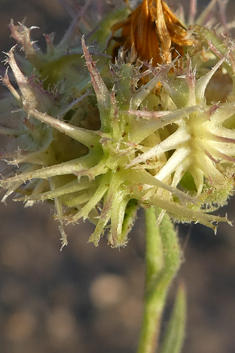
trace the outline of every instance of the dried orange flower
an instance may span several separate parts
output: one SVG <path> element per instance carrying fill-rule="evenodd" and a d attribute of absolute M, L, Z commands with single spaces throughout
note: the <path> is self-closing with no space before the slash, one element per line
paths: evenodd
<path fill-rule="evenodd" d="M 159 63 L 169 63 L 178 55 L 183 56 L 184 46 L 190 46 L 195 42 L 189 36 L 187 31 L 170 9 L 164 1 L 158 0 L 144 0 L 129 16 L 126 20 L 117 23 L 112 26 L 111 30 L 113 34 L 112 38 L 116 40 L 112 53 L 113 58 L 115 58 L 120 47 L 128 51 L 132 50 L 135 55 L 142 61 L 148 61 L 152 60 L 152 64 L 155 66 Z M 122 29 L 120 37 L 113 36 L 116 31 Z"/>

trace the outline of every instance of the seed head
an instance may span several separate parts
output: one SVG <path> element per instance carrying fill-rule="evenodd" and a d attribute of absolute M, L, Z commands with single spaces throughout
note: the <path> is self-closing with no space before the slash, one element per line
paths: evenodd
<path fill-rule="evenodd" d="M 10 26 L 12 35 L 24 50 L 26 58 L 16 59 L 16 48 L 11 49 L 6 60 L 14 75 L 18 90 L 11 84 L 7 71 L 2 80 L 12 94 L 2 102 L 2 110 L 9 110 L 1 116 L 2 124 L 1 133 L 12 136 L 13 142 L 0 156 L 14 167 L 6 170 L 0 186 L 6 190 L 3 201 L 14 192 L 28 207 L 39 201 L 54 200 L 56 216 L 60 223 L 63 245 L 68 244 L 63 225 L 68 222 L 75 223 L 81 220 L 88 219 L 95 224 L 95 229 L 89 240 L 97 245 L 102 235 L 107 231 L 108 243 L 115 248 L 127 243 L 129 232 L 135 220 L 138 207 L 154 207 L 162 209 L 162 213 L 167 212 L 176 220 L 184 222 L 199 222 L 214 229 L 219 221 L 227 222 L 227 218 L 213 215 L 212 211 L 226 203 L 234 189 L 235 137 L 234 123 L 235 105 L 234 45 L 232 40 L 204 26 L 193 26 L 189 33 L 163 1 L 143 1 L 126 19 L 126 11 L 118 12 L 120 22 L 115 24 L 118 15 L 114 13 L 103 20 L 96 32 L 81 37 L 78 43 L 75 27 L 79 27 L 79 16 L 75 19 L 66 35 L 58 45 L 53 45 L 53 36 L 45 36 L 48 46 L 45 54 L 38 49 L 30 39 L 31 30 L 22 24 Z M 218 92 L 217 101 L 212 101 L 217 76 L 226 84 L 226 92 Z M 104 52 L 109 39 L 106 34 L 111 28 L 111 38 L 116 40 L 112 53 L 113 58 Z M 13 127 L 9 122 L 9 116 L 14 118 Z M 180 64 L 176 64 L 178 53 L 181 57 Z M 122 31 L 120 37 L 114 36 L 118 30 Z M 134 52 L 135 60 L 127 60 Z M 201 47 L 196 46 L 201 41 Z M 15 112 L 11 113 L 13 105 Z"/>

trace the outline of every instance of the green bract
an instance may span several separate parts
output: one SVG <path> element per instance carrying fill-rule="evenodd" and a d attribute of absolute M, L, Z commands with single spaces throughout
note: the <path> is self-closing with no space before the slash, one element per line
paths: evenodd
<path fill-rule="evenodd" d="M 233 192 L 235 152 L 235 141 L 234 120 L 235 106 L 233 85 L 228 95 L 214 102 L 209 97 L 215 83 L 214 76 L 219 75 L 221 81 L 234 80 L 234 45 L 230 43 L 228 47 L 222 46 L 220 38 L 210 29 L 198 26 L 194 27 L 194 36 L 205 44 L 192 56 L 186 55 L 179 69 L 174 61 L 169 65 L 154 67 L 149 63 L 130 63 L 121 50 L 115 64 L 111 62 L 110 56 L 102 51 L 108 39 L 107 34 L 116 14 L 103 21 L 100 29 L 90 37 L 89 44 L 95 43 L 95 47 L 89 48 L 84 36 L 74 45 L 72 26 L 61 43 L 54 47 L 51 36 L 46 36 L 47 50 L 46 55 L 36 49 L 30 39 L 30 30 L 23 25 L 10 24 L 12 35 L 23 48 L 26 58 L 15 56 L 15 48 L 11 49 L 6 60 L 14 75 L 19 90 L 11 85 L 7 72 L 3 80 L 15 99 L 10 97 L 2 101 L 2 106 L 14 104 L 15 111 L 3 115 L 1 133 L 15 138 L 0 156 L 13 166 L 12 172 L 1 179 L 1 185 L 6 191 L 3 201 L 14 192 L 28 207 L 38 201 L 53 200 L 60 225 L 63 246 L 68 243 L 62 224 L 69 222 L 76 223 L 81 219 L 90 219 L 96 226 L 90 239 L 96 246 L 106 229 L 109 244 L 114 247 L 126 245 L 128 233 L 133 225 L 138 207 L 156 207 L 163 210 L 159 220 L 166 211 L 175 219 L 185 222 L 198 222 L 215 229 L 215 222 L 227 221 L 226 217 L 215 216 L 210 212 L 223 205 Z M 126 11 L 121 11 L 119 17 L 126 16 Z M 161 87 L 157 94 L 155 88 L 160 83 Z M 203 57 L 202 50 L 208 52 Z"/>

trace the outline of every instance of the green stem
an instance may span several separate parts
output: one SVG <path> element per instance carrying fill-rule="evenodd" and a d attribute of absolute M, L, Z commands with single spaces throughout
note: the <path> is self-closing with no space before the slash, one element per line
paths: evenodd
<path fill-rule="evenodd" d="M 168 215 L 165 215 L 160 225 L 156 227 L 156 222 L 159 210 L 152 207 L 145 211 L 146 223 L 146 283 L 145 288 L 144 311 L 142 326 L 140 337 L 139 345 L 137 353 L 152 353 L 156 351 L 160 329 L 162 315 L 165 304 L 166 297 L 168 289 L 173 279 L 179 268 L 181 262 L 180 253 L 177 236 L 171 221 Z"/>

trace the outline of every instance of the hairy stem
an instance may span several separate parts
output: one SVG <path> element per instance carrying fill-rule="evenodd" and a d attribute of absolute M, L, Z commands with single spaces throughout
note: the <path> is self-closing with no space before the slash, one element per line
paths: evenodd
<path fill-rule="evenodd" d="M 151 207 L 145 211 L 146 225 L 146 281 L 145 288 L 144 311 L 143 319 L 138 350 L 137 353 L 151 353 L 156 352 L 158 341 L 161 323 L 162 314 L 164 309 L 167 292 L 172 281 L 180 266 L 181 260 L 179 247 L 176 232 L 168 215 L 166 214 L 158 227 L 156 224 L 158 213 L 155 208 Z"/>

